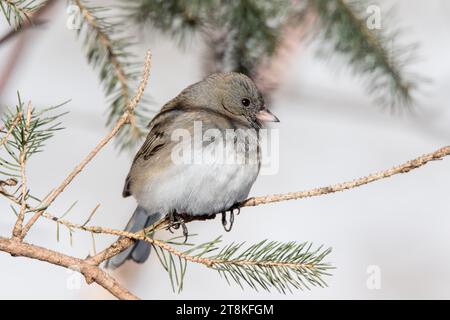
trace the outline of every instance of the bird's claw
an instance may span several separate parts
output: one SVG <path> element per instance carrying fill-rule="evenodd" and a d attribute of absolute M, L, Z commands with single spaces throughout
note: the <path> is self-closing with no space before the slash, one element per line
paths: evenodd
<path fill-rule="evenodd" d="M 185 238 L 184 243 L 186 243 L 188 238 L 188 230 L 186 225 L 183 219 L 175 212 L 171 212 L 169 215 L 170 224 L 168 225 L 167 230 L 168 230 L 172 233 L 174 233 L 172 229 L 177 230 L 180 228 L 181 225 L 183 231 L 183 235 Z"/>
<path fill-rule="evenodd" d="M 226 214 L 227 212 L 222 212 L 222 224 L 225 231 L 227 232 L 231 231 L 232 228 L 234 223 L 234 209 L 232 209 L 229 211 L 230 213 L 229 224 L 227 223 Z"/>

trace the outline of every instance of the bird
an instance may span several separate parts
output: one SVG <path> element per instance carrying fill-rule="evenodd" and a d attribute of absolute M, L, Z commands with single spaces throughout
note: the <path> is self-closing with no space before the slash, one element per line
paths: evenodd
<path fill-rule="evenodd" d="M 241 202 L 246 199 L 259 173 L 261 165 L 259 134 L 265 122 L 279 122 L 278 118 L 266 108 L 263 97 L 256 85 L 247 75 L 234 72 L 212 74 L 182 90 L 177 96 L 165 104 L 149 123 L 149 132 L 145 141 L 134 158 L 123 189 L 123 197 L 133 196 L 137 202 L 137 207 L 124 230 L 131 232 L 137 232 L 155 223 L 163 218 L 169 217 L 175 226 L 179 226 L 181 221 L 186 237 L 187 231 L 179 216 L 209 216 L 233 210 Z M 149 257 L 151 245 L 147 242 L 141 240 L 109 260 L 106 267 L 113 269 L 120 267 L 127 259 L 142 264 Z M 225 214 L 221 221 L 226 224 Z"/>

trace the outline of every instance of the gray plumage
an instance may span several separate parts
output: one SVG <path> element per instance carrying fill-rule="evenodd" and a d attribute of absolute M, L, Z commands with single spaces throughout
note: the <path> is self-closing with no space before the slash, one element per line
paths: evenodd
<path fill-rule="evenodd" d="M 143 241 L 137 241 L 137 243 L 115 256 L 108 260 L 106 264 L 106 268 L 114 269 L 118 267 L 124 263 L 127 259 L 131 259 L 138 263 L 142 263 L 145 262 L 149 255 L 151 250 L 151 246 L 147 242 Z M 145 209 L 138 206 L 134 212 L 126 227 L 125 226 L 125 231 L 132 232 L 137 232 L 157 222 L 160 218 L 158 214 L 149 215 Z"/>
<path fill-rule="evenodd" d="M 177 97 L 166 103 L 149 124 L 150 132 L 134 159 L 123 190 L 123 197 L 133 196 L 137 200 L 138 206 L 126 228 L 127 231 L 136 232 L 152 224 L 172 212 L 190 215 L 206 215 L 226 211 L 235 204 L 246 199 L 260 169 L 260 158 L 258 138 L 258 131 L 263 121 L 279 121 L 264 107 L 264 100 L 252 80 L 246 76 L 238 73 L 222 73 L 212 75 L 182 91 Z M 144 262 L 151 251 L 148 243 L 140 241 L 133 246 L 110 260 L 108 266 L 114 268 L 120 266 L 126 259 L 132 259 L 137 262 Z M 227 137 L 231 129 L 233 134 L 234 148 L 226 148 L 224 140 L 217 137 Z M 186 134 L 194 139 L 199 130 L 204 139 L 199 145 L 185 138 Z M 201 153 L 200 161 L 195 157 Z M 217 157 L 220 151 L 223 156 Z"/>

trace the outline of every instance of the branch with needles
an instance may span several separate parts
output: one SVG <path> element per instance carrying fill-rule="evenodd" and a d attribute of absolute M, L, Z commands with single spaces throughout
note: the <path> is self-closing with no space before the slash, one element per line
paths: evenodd
<path fill-rule="evenodd" d="M 332 267 L 322 261 L 331 250 L 320 248 L 312 250 L 310 244 L 285 243 L 262 241 L 243 250 L 243 244 L 231 244 L 219 249 L 220 238 L 183 250 L 176 248 L 180 244 L 173 240 L 166 241 L 154 238 L 154 232 L 169 227 L 171 223 L 167 217 L 147 228 L 135 233 L 104 227 L 88 225 L 99 206 L 95 208 L 84 223 L 80 224 L 69 221 L 51 214 L 48 209 L 70 183 L 81 173 L 90 162 L 133 117 L 134 111 L 142 96 L 149 77 L 151 57 L 148 51 L 146 58 L 142 80 L 135 96 L 131 99 L 124 112 L 112 129 L 74 169 L 69 173 L 65 179 L 42 200 L 38 206 L 32 206 L 27 201 L 28 190 L 25 168 L 29 151 L 26 143 L 29 133 L 33 131 L 33 109 L 30 103 L 26 111 L 22 111 L 10 119 L 1 130 L 4 135 L 0 142 L 0 146 L 8 148 L 8 140 L 11 135 L 17 135 L 14 130 L 18 125 L 23 126 L 20 137 L 24 143 L 18 157 L 21 196 L 8 192 L 7 188 L 17 185 L 18 181 L 12 178 L 0 182 L 0 193 L 20 208 L 11 238 L 0 237 L 0 250 L 15 256 L 32 258 L 79 271 L 85 277 L 87 282 L 99 284 L 116 297 L 122 299 L 133 299 L 137 298 L 100 267 L 103 262 L 125 250 L 139 240 L 145 241 L 153 246 L 162 264 L 169 273 L 175 268 L 175 259 L 178 259 L 180 273 L 171 281 L 181 288 L 186 262 L 198 263 L 217 271 L 229 281 L 234 281 L 240 285 L 245 282 L 252 287 L 267 289 L 273 287 L 282 292 L 289 291 L 293 288 L 303 288 L 312 285 L 321 286 L 325 285 L 321 277 Z M 70 256 L 25 242 L 24 239 L 37 220 L 42 217 L 65 226 L 70 230 L 76 229 L 95 234 L 107 234 L 119 236 L 118 240 L 102 251 L 83 259 Z M 440 160 L 450 155 L 450 145 L 428 154 L 423 155 L 398 166 L 346 182 L 310 190 L 250 198 L 236 205 L 236 209 L 284 201 L 325 195 L 360 187 L 366 184 L 409 172 L 436 160 Z M 184 222 L 212 219 L 216 214 L 205 217 L 183 216 Z M 34 214 L 24 223 L 28 213 Z"/>
<path fill-rule="evenodd" d="M 397 166 L 356 179 L 345 182 L 323 187 L 302 191 L 255 197 L 250 198 L 239 204 L 239 208 L 256 206 L 278 202 L 292 200 L 321 196 L 356 188 L 371 183 L 397 175 L 406 173 L 423 166 L 432 161 L 441 160 L 445 157 L 450 156 L 450 146 L 446 146 L 435 151 L 421 156 Z M 143 240 L 160 247 L 164 248 L 164 244 L 145 235 L 151 233 L 157 230 L 161 230 L 169 225 L 169 221 L 167 218 L 160 221 L 154 225 L 136 233 L 131 233 L 126 231 L 96 226 L 89 226 L 77 224 L 58 218 L 48 213 L 44 213 L 44 217 L 72 228 L 95 233 L 102 233 L 121 236 L 122 238 L 113 243 L 110 247 L 106 249 L 94 256 L 88 259 L 97 265 L 125 250 L 137 240 Z M 215 214 L 207 217 L 183 216 L 186 223 L 191 221 L 211 219 L 215 218 Z"/>
<path fill-rule="evenodd" d="M 10 200 L 20 205 L 21 207 L 16 224 L 15 224 L 12 238 L 8 239 L 0 236 L 0 250 L 9 253 L 14 256 L 21 256 L 43 261 L 68 268 L 74 268 L 84 275 L 88 283 L 95 282 L 103 287 L 116 297 L 122 299 L 138 299 L 107 273 L 87 259 L 81 259 L 73 257 L 54 251 L 24 242 L 23 240 L 36 221 L 43 215 L 46 210 L 85 167 L 120 130 L 123 126 L 129 122 L 133 115 L 134 110 L 138 104 L 146 87 L 150 71 L 151 59 L 151 54 L 148 50 L 145 61 L 143 76 L 136 94 L 130 101 L 125 111 L 113 128 L 95 147 L 70 173 L 57 188 L 56 188 L 44 199 L 38 208 L 32 208 L 26 204 L 24 200 L 27 193 L 26 187 L 25 168 L 27 151 L 25 148 L 21 150 L 19 162 L 22 169 L 22 196 L 18 199 L 4 190 L 4 186 L 14 186 L 17 182 L 13 180 L 2 181 L 1 186 L 1 194 L 6 196 Z M 30 123 L 32 108 L 30 104 L 25 117 L 24 115 L 18 116 L 14 122 L 7 131 L 7 135 L 10 135 L 21 119 L 25 118 L 25 130 L 29 127 Z M 35 213 L 22 228 L 22 223 L 25 217 L 26 210 Z M 26 142 L 26 137 L 21 138 Z"/>

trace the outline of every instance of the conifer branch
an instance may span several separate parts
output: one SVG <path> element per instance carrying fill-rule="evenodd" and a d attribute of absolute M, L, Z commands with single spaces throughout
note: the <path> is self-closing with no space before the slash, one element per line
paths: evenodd
<path fill-rule="evenodd" d="M 8 177 L 21 177 L 21 166 L 22 160 L 26 160 L 35 153 L 41 152 L 46 141 L 53 136 L 55 132 L 61 129 L 60 123 L 52 123 L 61 117 L 64 113 L 53 115 L 49 114 L 61 106 L 61 105 L 48 108 L 38 112 L 33 109 L 24 110 L 24 106 L 19 94 L 18 98 L 19 102 L 15 110 L 6 110 L 3 119 L 5 126 L 1 132 L 6 134 L 2 138 L 0 145 L 4 150 L 3 154 L 0 154 L 0 162 L 1 168 L 0 175 Z"/>
<path fill-rule="evenodd" d="M 41 25 L 46 22 L 39 18 L 47 13 L 51 7 L 52 7 L 56 4 L 57 0 L 47 0 L 40 3 L 27 12 L 27 19 L 21 24 L 19 29 L 17 25 L 11 30 L 10 30 L 0 37 L 0 46 L 15 36 L 21 34 L 25 30 L 29 28 L 36 27 Z"/>
<path fill-rule="evenodd" d="M 424 80 L 415 75 L 409 73 L 404 69 L 415 57 L 415 45 L 401 46 L 397 44 L 397 38 L 400 31 L 393 28 L 388 29 L 385 25 L 387 19 L 383 18 L 383 27 L 379 29 L 369 29 L 366 19 L 366 10 L 371 4 L 367 1 L 341 0 L 307 0 L 308 7 L 318 18 L 317 29 L 322 38 L 323 44 L 322 48 L 329 56 L 336 53 L 343 57 L 355 74 L 365 79 L 368 92 L 374 95 L 375 100 L 378 104 L 392 107 L 400 105 L 410 105 L 413 99 L 413 94 L 417 87 L 418 82 Z"/>
<path fill-rule="evenodd" d="M 85 167 L 110 140 L 119 133 L 120 129 L 133 118 L 135 108 L 141 99 L 143 94 L 149 77 L 151 62 L 151 54 L 148 50 L 146 57 L 142 79 L 136 94 L 128 103 L 124 110 L 124 112 L 118 120 L 113 128 L 96 146 L 73 170 L 64 180 L 61 184 L 48 195 L 40 205 L 39 209 L 23 228 L 20 238 L 23 239 L 29 230 L 37 220 L 53 202 Z"/>
<path fill-rule="evenodd" d="M 43 215 L 45 210 L 96 155 L 118 132 L 133 117 L 133 113 L 143 94 L 149 76 L 151 57 L 151 53 L 147 52 L 142 81 L 135 96 L 130 100 L 121 116 L 112 130 L 67 177 L 63 182 L 44 199 L 36 209 L 26 202 L 28 191 L 26 187 L 25 171 L 22 169 L 22 195 L 18 198 L 4 189 L 8 186 L 15 186 L 18 182 L 14 179 L 0 180 L 0 193 L 16 204 L 20 204 L 21 208 L 11 239 L 0 237 L 0 250 L 9 253 L 13 256 L 21 256 L 43 261 L 78 271 L 86 278 L 87 283 L 97 283 L 119 299 L 139 299 L 123 287 L 113 278 L 96 265 L 92 264 L 90 260 L 77 258 L 23 242 L 24 237 L 39 217 Z M 9 155 L 18 163 L 21 168 L 25 168 L 25 163 L 30 155 L 40 151 L 44 141 L 53 135 L 53 131 L 58 129 L 59 124 L 51 124 L 60 116 L 46 117 L 41 117 L 49 108 L 39 113 L 33 113 L 35 109 L 28 108 L 26 116 L 23 116 L 22 105 L 19 95 L 19 104 L 14 118 L 20 120 L 12 121 L 14 113 L 8 112 L 2 132 L 6 129 L 7 136 L 3 145 Z M 36 212 L 23 228 L 21 227 L 24 215 L 27 210 Z M 2 161 L 2 166 L 9 163 Z M 13 151 L 19 151 L 19 156 Z"/>
<path fill-rule="evenodd" d="M 273 288 L 281 292 L 286 292 L 296 288 L 300 289 L 325 285 L 323 278 L 331 267 L 322 261 L 331 250 L 320 248 L 311 251 L 311 245 L 291 242 L 287 243 L 262 241 L 243 249 L 243 244 L 231 244 L 219 249 L 220 238 L 198 245 L 194 245 L 188 250 L 180 250 L 173 247 L 182 244 L 175 242 L 176 238 L 166 241 L 155 239 L 151 233 L 165 227 L 170 223 L 165 219 L 146 229 L 136 233 L 88 225 L 95 210 L 83 224 L 76 224 L 66 220 L 53 216 L 48 212 L 48 208 L 64 190 L 98 153 L 125 125 L 133 120 L 134 110 L 141 98 L 148 79 L 150 66 L 150 52 L 146 58 L 143 78 L 134 98 L 128 101 L 114 127 L 78 165 L 72 170 L 65 180 L 35 207 L 26 201 L 30 196 L 27 189 L 25 168 L 26 160 L 34 153 L 41 151 L 43 144 L 59 128 L 59 124 L 52 124 L 59 116 L 44 116 L 45 112 L 37 113 L 30 107 L 24 116 L 21 99 L 15 113 L 11 112 L 6 115 L 5 126 L 1 131 L 7 136 L 2 144 L 11 160 L 7 161 L 0 159 L 3 168 L 12 169 L 11 174 L 5 173 L 8 179 L 0 182 L 0 193 L 20 207 L 12 239 L 0 238 L 0 250 L 14 255 L 32 258 L 69 268 L 75 266 L 85 277 L 88 283 L 96 282 L 119 298 L 137 298 L 98 267 L 100 264 L 134 244 L 136 240 L 143 240 L 153 245 L 164 268 L 168 271 L 173 288 L 182 289 L 187 262 L 199 263 L 217 271 L 229 282 L 233 281 L 240 285 L 246 284 L 252 288 L 269 290 Z M 120 236 L 119 240 L 104 250 L 86 259 L 72 257 L 24 242 L 23 238 L 41 216 L 67 227 L 70 233 L 74 229 L 89 231 L 91 235 L 103 233 Z M 401 173 L 406 173 L 427 163 L 450 155 L 450 147 L 444 147 L 434 152 L 417 158 L 399 166 L 352 181 L 328 187 L 293 193 L 252 198 L 241 203 L 239 207 L 252 206 L 274 202 L 322 195 L 357 187 Z M 19 197 L 5 189 L 16 185 L 17 181 L 13 179 L 15 170 L 21 178 L 21 193 Z M 35 212 L 22 229 L 21 225 L 26 212 Z M 192 216 L 187 222 L 198 219 Z"/>
<path fill-rule="evenodd" d="M 284 243 L 264 240 L 248 247 L 244 250 L 244 243 L 237 244 L 233 243 L 220 249 L 218 245 L 221 241 L 220 237 L 212 241 L 201 244 L 183 252 L 175 249 L 164 242 L 164 246 L 157 242 L 152 243 L 162 265 L 169 275 L 173 290 L 181 291 L 186 270 L 186 262 L 199 263 L 219 272 L 229 284 L 231 279 L 242 288 L 244 283 L 254 290 L 263 289 L 269 291 L 273 288 L 282 293 L 290 292 L 294 289 L 310 289 L 310 286 L 327 286 L 322 277 L 330 274 L 326 271 L 333 268 L 322 260 L 330 253 L 331 249 L 324 250 L 320 247 L 315 250 L 311 250 L 311 245 L 306 243 L 300 244 L 293 242 Z M 209 255 L 214 252 L 219 253 Z M 178 258 L 178 263 L 174 258 Z"/>
<path fill-rule="evenodd" d="M 3 14 L 8 24 L 18 30 L 25 22 L 31 23 L 30 16 L 39 8 L 41 4 L 35 0 L 0 0 L 0 10 Z"/>
<path fill-rule="evenodd" d="M 297 27 L 310 24 L 311 16 L 315 18 L 316 32 L 310 32 L 321 35 L 321 51 L 326 57 L 337 56 L 341 57 L 355 75 L 362 78 L 367 90 L 374 98 L 377 104 L 391 106 L 408 106 L 412 103 L 420 85 L 425 79 L 406 70 L 416 57 L 416 45 L 399 45 L 399 29 L 387 21 L 387 14 L 383 14 L 381 28 L 368 28 L 366 11 L 371 3 L 367 1 L 345 0 L 307 0 L 303 1 L 287 0 L 263 1 L 250 0 L 230 1 L 215 0 L 211 1 L 149 0 L 139 0 L 137 4 L 128 9 L 130 20 L 142 25 L 146 21 L 155 28 L 183 40 L 188 33 L 196 32 L 204 38 L 209 50 L 205 65 L 208 74 L 213 72 L 234 71 L 242 72 L 253 77 L 258 77 L 258 68 L 272 60 L 278 47 L 283 44 L 286 27 Z M 309 27 L 307 31 L 315 31 Z"/>
<path fill-rule="evenodd" d="M 174 291 L 181 291 L 186 270 L 186 262 L 198 263 L 218 271 L 229 283 L 229 277 L 242 287 L 241 280 L 257 291 L 259 287 L 269 292 L 272 287 L 281 292 L 292 291 L 292 288 L 301 289 L 309 289 L 308 284 L 314 286 L 326 286 L 321 276 L 330 275 L 325 272 L 332 267 L 322 261 L 330 253 L 331 249 L 322 250 L 322 246 L 311 252 L 311 246 L 306 243 L 300 244 L 293 242 L 285 243 L 262 241 L 237 254 L 244 244 L 231 244 L 221 249 L 217 246 L 221 241 L 220 237 L 212 241 L 203 243 L 185 251 L 177 250 L 170 244 L 181 245 L 186 244 L 174 242 L 172 238 L 168 241 L 159 240 L 149 236 L 156 230 L 157 225 L 151 226 L 142 231 L 135 233 L 103 227 L 82 225 L 65 220 L 45 212 L 42 216 L 66 227 L 70 230 L 77 229 L 96 234 L 109 234 L 122 237 L 132 244 L 137 240 L 146 241 L 153 246 L 163 267 L 169 274 Z M 97 265 L 120 252 L 115 251 L 113 255 L 105 256 L 103 252 L 87 259 L 92 265 Z M 204 256 L 214 251 L 220 251 L 214 255 Z M 97 256 L 103 257 L 98 261 Z M 176 264 L 174 258 L 179 259 Z M 117 249 L 113 244 L 112 248 Z"/>
<path fill-rule="evenodd" d="M 154 0 L 138 0 L 131 4 L 127 1 L 123 1 L 128 11 L 127 19 L 131 19 L 140 24 L 149 24 L 161 31 L 182 40 L 186 33 L 193 32 L 205 27 L 206 21 L 205 17 L 213 12 L 210 10 L 218 10 L 221 1 L 213 0 L 206 1 L 202 0 L 185 1 L 181 0 L 162 1 Z"/>
<path fill-rule="evenodd" d="M 18 198 L 4 190 L 3 187 L 18 184 L 14 181 L 2 181 L 2 194 L 15 203 L 21 206 L 18 221 L 25 211 L 35 212 L 35 216 L 31 218 L 20 234 L 14 232 L 14 239 L 20 241 L 38 218 L 43 216 L 59 224 L 65 225 L 70 233 L 75 228 L 95 234 L 110 234 L 122 237 L 111 246 L 83 262 L 96 267 L 102 262 L 126 249 L 137 240 L 143 240 L 153 245 L 164 268 L 168 271 L 174 290 L 182 289 L 187 262 L 199 263 L 217 271 L 228 281 L 233 281 L 242 286 L 244 282 L 252 288 L 269 290 L 273 288 L 281 292 L 291 291 L 294 287 L 301 289 L 316 285 L 321 286 L 326 285 L 322 278 L 331 267 L 322 261 L 330 251 L 318 249 L 310 252 L 311 247 L 304 244 L 271 242 L 263 241 L 253 245 L 239 254 L 243 244 L 231 244 L 219 250 L 218 244 L 221 238 L 195 246 L 187 251 L 176 250 L 173 245 L 181 245 L 172 240 L 165 241 L 152 238 L 150 234 L 168 225 L 168 220 L 164 219 L 149 228 L 136 233 L 87 225 L 93 213 L 84 224 L 76 224 L 49 214 L 47 208 L 73 179 L 126 122 L 129 118 L 142 95 L 148 76 L 151 56 L 147 55 L 144 76 L 135 98 L 131 102 L 111 133 L 107 135 L 67 178 L 36 208 L 25 202 L 24 194 L 27 194 L 26 183 L 22 172 L 22 194 Z M 357 187 L 401 173 L 406 173 L 427 163 L 450 155 L 450 145 L 390 169 L 348 182 L 328 187 L 295 193 L 253 198 L 241 203 L 241 207 L 257 205 L 326 194 Z M 13 140 L 7 142 L 20 152 L 18 157 L 13 156 L 24 167 L 29 145 L 34 146 L 34 150 L 39 150 L 44 138 L 36 129 L 45 124 L 52 130 L 58 127 L 51 124 L 57 117 L 42 118 L 33 118 L 33 109 L 29 107 L 25 116 L 22 108 L 23 104 L 19 97 L 18 115 L 11 114 L 7 116 L 3 130 L 12 136 Z M 32 140 L 39 136 L 39 144 Z M 197 219 L 193 217 L 185 222 Z"/>
<path fill-rule="evenodd" d="M 370 174 L 364 177 L 342 183 L 304 191 L 294 192 L 249 198 L 241 203 L 241 207 L 253 206 L 290 200 L 296 200 L 304 198 L 319 196 L 327 194 L 339 192 L 359 187 L 369 183 L 388 178 L 395 175 L 407 173 L 412 170 L 416 169 L 432 161 L 441 160 L 445 157 L 450 156 L 450 146 L 446 146 L 428 154 L 423 155 L 399 165 L 386 170 Z"/>
<path fill-rule="evenodd" d="M 329 252 L 329 248 L 322 252 L 316 251 L 310 258 L 315 257 L 319 263 L 313 267 L 318 269 L 310 274 L 307 266 L 299 266 L 294 262 L 285 259 L 261 260 L 251 260 L 248 255 L 244 260 L 241 255 L 236 259 L 231 259 L 229 253 L 240 249 L 239 245 L 231 245 L 215 256 L 203 257 L 203 255 L 217 249 L 216 244 L 220 239 L 197 246 L 193 249 L 183 252 L 175 249 L 166 242 L 149 237 L 154 231 L 162 229 L 170 225 L 167 219 L 136 233 L 100 227 L 76 224 L 58 218 L 46 212 L 44 217 L 72 228 L 78 229 L 94 233 L 102 233 L 116 235 L 121 237 L 108 248 L 88 259 L 93 264 L 97 265 L 127 249 L 137 240 L 146 241 L 154 246 L 160 260 L 166 270 L 171 272 L 170 277 L 174 290 L 181 290 L 186 267 L 184 263 L 176 263 L 171 254 L 182 260 L 202 264 L 211 268 L 215 268 L 225 276 L 230 275 L 231 279 L 240 285 L 242 280 L 256 290 L 258 286 L 268 291 L 272 286 L 280 292 L 291 291 L 291 285 L 295 288 L 308 288 L 308 283 L 314 285 L 325 285 L 320 277 L 325 274 L 330 265 L 320 263 Z M 270 203 L 323 195 L 359 187 L 363 185 L 416 169 L 432 161 L 439 160 L 450 155 L 450 146 L 448 146 L 406 162 L 401 165 L 357 179 L 334 185 L 305 191 L 251 198 L 241 203 L 241 207 L 254 206 Z M 277 272 L 277 267 L 284 271 L 283 275 L 289 276 L 285 269 L 292 269 L 297 272 L 297 282 L 289 278 L 279 278 L 272 274 L 272 282 L 257 277 L 269 274 L 264 272 L 260 274 L 252 268 L 276 268 L 270 272 Z M 301 252 L 301 250 L 290 250 L 287 248 L 294 248 L 298 244 L 290 243 L 287 247 L 279 243 L 274 246 L 279 247 L 271 253 L 282 252 L 281 247 L 290 252 Z M 182 218 L 187 222 L 205 219 L 200 217 L 186 216 Z M 200 255 L 191 254 L 202 248 L 209 248 Z M 250 269 L 246 277 L 246 271 L 239 268 Z M 306 281 L 302 282 L 302 276 L 307 277 Z M 283 286 L 282 283 L 290 285 Z"/>
<path fill-rule="evenodd" d="M 324 195 L 354 188 L 399 174 L 409 172 L 422 166 L 432 161 L 439 160 L 450 155 L 450 146 L 447 146 L 428 154 L 424 155 L 412 160 L 408 161 L 401 165 L 357 179 L 342 183 L 324 187 L 303 191 L 283 194 L 279 194 L 249 198 L 241 203 L 239 207 L 255 206 L 277 202 Z M 146 240 L 144 235 L 168 226 L 168 219 L 164 219 L 159 222 L 134 235 L 120 230 L 113 231 L 113 234 L 123 236 L 107 248 L 89 259 L 95 264 L 98 265 L 125 250 L 129 247 L 134 244 L 135 240 Z M 204 220 L 204 217 L 194 217 L 190 216 L 190 221 L 186 219 L 189 217 L 182 217 L 187 222 L 197 220 Z M 110 230 L 95 229 L 100 233 L 102 232 L 109 233 Z"/>
<path fill-rule="evenodd" d="M 30 101 L 27 109 L 26 114 L 24 127 L 23 138 L 25 142 L 22 149 L 19 154 L 19 160 L 21 179 L 21 187 L 20 206 L 20 210 L 15 224 L 13 230 L 13 237 L 19 237 L 22 231 L 22 224 L 25 216 L 25 212 L 27 208 L 27 196 L 28 192 L 27 187 L 26 166 L 27 156 L 29 145 L 30 128 L 32 117 L 32 105 Z"/>
<path fill-rule="evenodd" d="M 289 291 L 293 288 L 308 288 L 308 285 L 325 285 L 321 278 L 331 266 L 322 263 L 323 258 L 328 254 L 329 250 L 321 251 L 320 248 L 311 254 L 309 246 L 306 251 L 302 251 L 307 244 L 290 243 L 286 244 L 261 242 L 252 246 L 239 255 L 236 254 L 242 246 L 241 244 L 232 244 L 222 249 L 218 254 L 204 257 L 211 252 L 218 249 L 216 245 L 220 239 L 202 244 L 184 252 L 173 248 L 169 243 L 175 243 L 171 241 L 166 242 L 149 237 L 148 235 L 161 226 L 161 222 L 135 234 L 120 230 L 76 224 L 57 218 L 45 212 L 43 216 L 61 224 L 93 233 L 103 233 L 117 235 L 123 237 L 114 244 L 96 255 L 85 260 L 90 265 L 97 266 L 103 261 L 121 252 L 134 243 L 135 240 L 144 240 L 155 246 L 163 265 L 169 272 L 174 287 L 182 288 L 182 281 L 187 267 L 184 262 L 176 264 L 176 260 L 170 256 L 175 256 L 180 261 L 200 263 L 218 271 L 228 280 L 232 280 L 241 285 L 245 283 L 255 289 L 262 288 L 268 290 L 273 287 L 282 292 Z M 287 200 L 297 197 L 315 196 L 352 188 L 400 173 L 405 173 L 417 168 L 431 161 L 441 159 L 446 156 L 450 155 L 450 147 L 444 147 L 432 153 L 419 157 L 404 164 L 348 183 L 339 184 L 340 187 L 332 187 L 315 189 L 295 195 L 290 194 L 273 197 L 262 197 L 244 202 L 241 206 L 247 206 Z M 162 250 L 165 251 L 166 257 L 164 259 Z M 17 204 L 21 201 L 16 199 Z"/>
<path fill-rule="evenodd" d="M 107 97 L 111 103 L 107 123 L 109 125 L 114 124 L 120 117 L 125 110 L 131 97 L 131 86 L 139 77 L 139 64 L 130 61 L 132 54 L 128 51 L 132 44 L 125 37 L 120 37 L 122 26 L 108 18 L 103 17 L 108 10 L 105 8 L 93 7 L 86 5 L 86 1 L 78 0 L 73 0 L 74 4 L 79 7 L 82 19 L 81 27 L 78 31 L 79 36 L 83 32 L 88 62 L 100 72 L 100 79 L 103 84 L 104 90 Z M 130 120 L 130 125 L 126 129 L 121 131 L 118 137 L 121 148 L 131 147 L 143 137 L 144 133 L 143 129 L 146 125 L 148 120 L 144 106 L 140 111 L 136 111 Z"/>

